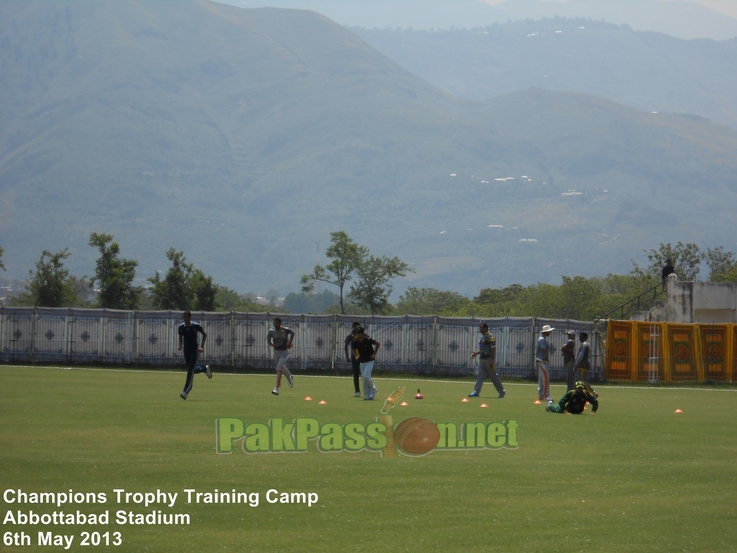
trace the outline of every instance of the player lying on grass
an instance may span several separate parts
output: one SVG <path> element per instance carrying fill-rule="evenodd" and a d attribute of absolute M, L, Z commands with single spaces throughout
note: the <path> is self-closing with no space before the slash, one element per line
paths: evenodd
<path fill-rule="evenodd" d="M 585 384 L 581 381 L 576 381 L 576 389 L 567 391 L 565 395 L 561 398 L 557 406 L 551 400 L 546 407 L 546 411 L 556 413 L 567 414 L 565 413 L 575 414 L 579 414 L 583 413 L 587 402 L 592 405 L 592 414 L 596 413 L 598 406 L 598 401 L 596 397 L 585 389 Z"/>

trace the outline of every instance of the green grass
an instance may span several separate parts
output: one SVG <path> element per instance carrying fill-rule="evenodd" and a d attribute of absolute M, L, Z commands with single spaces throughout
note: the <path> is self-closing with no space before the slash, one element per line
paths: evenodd
<path fill-rule="evenodd" d="M 124 543 L 114 551 L 385 551 L 592 551 L 613 552 L 734 551 L 737 547 L 737 415 L 735 390 L 601 387 L 600 408 L 596 416 L 555 416 L 534 403 L 535 385 L 509 382 L 505 400 L 494 400 L 493 387 L 486 383 L 481 397 L 490 407 L 482 409 L 479 401 L 460 402 L 471 389 L 469 382 L 454 382 L 376 379 L 382 399 L 398 386 L 406 383 L 408 406 L 391 410 L 395 425 L 409 416 L 427 417 L 436 422 L 500 422 L 513 419 L 520 423 L 518 449 L 434 451 L 423 457 L 384 458 L 372 451 L 321 453 L 312 443 L 307 453 L 245 454 L 238 445 L 232 455 L 215 454 L 215 419 L 237 416 L 247 423 L 312 416 L 322 423 L 374 422 L 383 403 L 354 399 L 350 378 L 296 376 L 294 389 L 283 388 L 281 397 L 272 397 L 273 376 L 216 374 L 211 382 L 199 375 L 188 401 L 179 399 L 184 373 L 4 367 L 0 370 L 0 472 L 3 488 L 35 492 L 106 492 L 108 504 L 73 506 L 87 513 L 125 509 L 146 513 L 154 509 L 191 515 L 190 526 L 118 526 L 114 522 L 97 530 L 122 532 Z M 260 506 L 184 504 L 184 488 L 205 492 L 236 490 L 260 493 Z M 179 492 L 176 507 L 117 505 L 112 490 L 118 488 L 133 492 Z M 319 493 L 317 505 L 266 503 L 267 490 Z M 25 531 L 35 541 L 38 530 L 77 534 L 95 527 L 23 527 L 4 524 L 2 533 Z M 3 504 L 2 517 L 9 511 L 53 512 L 51 506 Z M 42 551 L 50 548 L 34 546 L 5 550 Z M 78 536 L 71 551 L 102 549 L 79 546 Z M 411 399 L 418 386 L 426 399 Z M 552 387 L 555 397 L 564 393 L 561 385 Z"/>

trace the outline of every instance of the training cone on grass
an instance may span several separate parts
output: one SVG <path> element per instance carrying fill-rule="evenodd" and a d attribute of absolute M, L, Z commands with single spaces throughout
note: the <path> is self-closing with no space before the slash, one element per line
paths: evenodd
<path fill-rule="evenodd" d="M 309 396 L 307 396 L 306 398 L 305 396 L 305 401 L 311 401 L 314 399 Z"/>
<path fill-rule="evenodd" d="M 535 406 L 536 405 L 538 405 L 542 404 L 542 401 L 538 399 L 539 400 L 534 401 Z"/>
<path fill-rule="evenodd" d="M 681 414 L 684 412 L 680 409 L 677 409 L 673 412 L 676 414 Z"/>
<path fill-rule="evenodd" d="M 468 403 L 470 400 L 467 398 L 462 398 L 461 402 L 466 403 Z"/>
<path fill-rule="evenodd" d="M 319 403 L 319 405 L 327 405 L 327 402 L 324 400 L 320 400 Z"/>
<path fill-rule="evenodd" d="M 400 403 L 400 406 L 405 407 L 409 405 L 407 402 L 404 402 Z"/>
<path fill-rule="evenodd" d="M 423 399 L 424 397 L 420 391 L 420 389 L 418 389 L 416 396 L 415 394 L 415 399 Z"/>
<path fill-rule="evenodd" d="M 488 405 L 484 403 L 483 402 L 480 406 L 480 408 L 488 408 Z"/>

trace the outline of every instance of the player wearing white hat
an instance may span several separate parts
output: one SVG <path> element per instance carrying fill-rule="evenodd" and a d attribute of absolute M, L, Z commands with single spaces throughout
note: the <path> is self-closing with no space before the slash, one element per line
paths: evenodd
<path fill-rule="evenodd" d="M 544 325 L 542 329 L 536 345 L 536 364 L 538 368 L 538 399 L 541 401 L 552 401 L 549 388 L 550 380 L 550 352 L 551 346 L 549 342 L 549 336 L 554 329 L 548 325 Z"/>

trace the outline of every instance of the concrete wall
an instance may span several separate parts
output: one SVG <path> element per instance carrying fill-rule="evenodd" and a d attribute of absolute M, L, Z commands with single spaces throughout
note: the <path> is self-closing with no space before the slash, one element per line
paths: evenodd
<path fill-rule="evenodd" d="M 665 321 L 676 323 L 737 323 L 737 283 L 683 282 L 669 279 L 667 286 L 667 300 L 665 312 Z"/>

